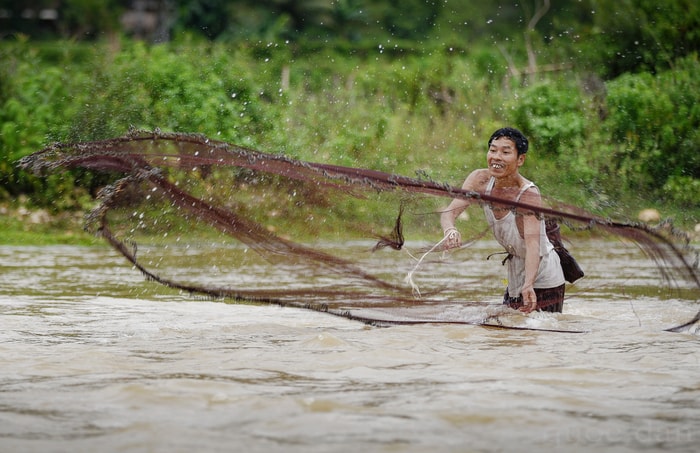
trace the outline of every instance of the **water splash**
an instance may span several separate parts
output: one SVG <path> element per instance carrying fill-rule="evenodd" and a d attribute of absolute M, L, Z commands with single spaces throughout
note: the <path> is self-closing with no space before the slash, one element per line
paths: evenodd
<path fill-rule="evenodd" d="M 378 241 L 372 250 L 406 248 L 406 238 L 417 240 L 435 233 L 440 207 L 454 198 L 470 199 L 476 204 L 495 203 L 512 208 L 513 213 L 532 212 L 576 229 L 592 229 L 629 240 L 640 247 L 656 264 L 668 283 L 688 282 L 700 290 L 697 253 L 682 234 L 667 223 L 655 228 L 640 223 L 613 221 L 549 199 L 549 206 L 537 207 L 476 192 L 466 191 L 422 177 L 412 178 L 373 170 L 302 161 L 279 154 L 270 154 L 192 134 L 132 130 L 123 137 L 90 142 L 54 144 L 21 160 L 21 166 L 39 173 L 79 168 L 116 175 L 113 183 L 100 190 L 100 203 L 89 215 L 85 228 L 101 236 L 150 279 L 167 286 L 211 297 L 310 309 L 373 324 L 413 324 L 429 322 L 483 324 L 484 319 L 446 319 L 440 314 L 404 318 L 364 315 L 359 312 L 369 307 L 396 310 L 457 302 L 445 298 L 443 288 L 424 287 L 416 299 L 416 287 L 366 269 L 359 260 L 326 252 L 312 242 L 308 246 L 303 241 L 328 233 L 341 240 L 373 238 Z M 357 282 L 350 287 L 327 283 L 318 285 L 256 288 L 243 285 L 225 287 L 162 275 L 157 272 L 165 250 L 173 249 L 173 240 L 179 245 L 193 241 L 208 241 L 213 245 L 236 241 L 255 251 L 270 266 L 283 261 L 304 277 L 327 281 L 327 275 L 339 275 Z M 700 311 L 693 319 L 669 330 L 681 331 L 700 321 Z M 459 300 L 463 306 L 484 306 L 484 302 Z M 424 249 L 440 251 L 433 242 Z M 412 282 L 415 269 L 408 274 Z M 292 240 L 294 233 L 303 239 Z"/>

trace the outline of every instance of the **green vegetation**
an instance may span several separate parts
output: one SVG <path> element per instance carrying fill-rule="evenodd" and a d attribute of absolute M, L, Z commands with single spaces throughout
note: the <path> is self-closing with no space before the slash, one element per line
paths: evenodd
<path fill-rule="evenodd" d="M 368 5 L 363 2 L 306 2 L 324 8 L 294 13 L 330 17 L 324 26 L 299 26 L 293 13 L 262 15 L 256 4 L 275 10 L 265 2 L 241 2 L 249 7 L 231 11 L 227 2 L 210 1 L 228 15 L 228 23 L 211 23 L 206 38 L 196 32 L 202 21 L 214 21 L 216 16 L 179 15 L 170 42 L 155 45 L 119 34 L 101 11 L 103 28 L 113 30 L 103 39 L 36 39 L 18 33 L 0 42 L 0 205 L 3 210 L 0 243 L 35 242 L 49 231 L 76 230 L 77 216 L 65 214 L 89 210 L 97 190 L 109 181 L 106 176 L 77 171 L 39 177 L 18 170 L 17 160 L 56 141 L 84 141 L 123 135 L 130 127 L 199 133 L 215 139 L 307 160 L 365 167 L 412 176 L 418 171 L 435 180 L 459 184 L 470 170 L 483 164 L 486 139 L 494 128 L 509 124 L 520 128 L 531 138 L 531 152 L 523 172 L 555 198 L 613 218 L 634 218 L 640 208 L 654 208 L 688 229 L 700 221 L 700 81 L 698 6 L 684 0 L 615 2 L 616 10 L 595 2 L 573 2 L 577 6 L 553 6 L 534 27 L 526 29 L 535 8 L 473 4 L 430 9 L 424 1 L 386 2 L 383 10 L 373 5 L 361 17 L 352 14 Z M 53 221 L 34 225 L 7 218 L 22 208 L 47 210 Z M 246 11 L 256 14 L 258 28 L 232 27 Z M 56 241 L 89 240 L 77 232 Z M 492 30 L 484 25 L 489 17 L 496 18 Z"/>

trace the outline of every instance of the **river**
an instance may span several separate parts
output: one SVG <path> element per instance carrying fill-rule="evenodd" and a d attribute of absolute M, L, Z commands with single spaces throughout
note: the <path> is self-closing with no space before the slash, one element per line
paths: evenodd
<path fill-rule="evenodd" d="M 317 312 L 273 306 L 239 305 L 198 298 L 148 282 L 110 247 L 0 247 L 0 451 L 35 452 L 233 452 L 410 452 L 591 451 L 624 452 L 653 451 L 696 452 L 700 447 L 700 335 L 697 326 L 684 334 L 664 331 L 691 318 L 699 309 L 696 288 L 668 289 L 651 261 L 629 244 L 591 241 L 578 246 L 575 254 L 589 275 L 568 290 L 564 314 L 509 315 L 507 322 L 522 326 L 572 331 L 505 330 L 468 325 L 430 324 L 381 328 Z M 471 289 L 497 306 L 502 267 L 483 260 L 492 244 L 484 240 L 465 253 L 465 267 L 457 271 Z M 190 258 L 180 265 L 195 274 L 213 266 Z M 377 266 L 393 266 L 389 253 L 378 253 Z M 460 306 L 451 304 L 444 311 L 459 317 Z M 417 282 L 441 276 L 416 273 Z"/>

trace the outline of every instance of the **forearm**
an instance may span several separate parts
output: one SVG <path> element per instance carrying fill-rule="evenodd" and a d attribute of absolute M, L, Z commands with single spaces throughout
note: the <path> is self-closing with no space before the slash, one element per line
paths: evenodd
<path fill-rule="evenodd" d="M 537 296 L 534 289 L 534 284 L 539 266 L 540 257 L 539 256 L 538 249 L 534 249 L 528 245 L 526 246 L 525 269 L 525 280 L 521 292 L 523 302 L 523 306 L 520 310 L 528 313 L 536 309 L 537 305 Z"/>
<path fill-rule="evenodd" d="M 465 205 L 454 200 L 441 214 L 440 220 L 442 229 L 443 229 L 444 238 L 441 242 L 443 243 L 444 250 L 447 250 L 461 247 L 462 243 L 461 235 L 455 227 L 455 221 L 459 214 L 465 209 Z"/>
<path fill-rule="evenodd" d="M 525 235 L 525 244 L 526 248 L 525 263 L 524 287 L 534 287 L 538 272 L 541 258 L 540 255 L 540 235 L 535 228 L 531 228 Z"/>
<path fill-rule="evenodd" d="M 440 219 L 441 226 L 444 232 L 451 229 L 455 228 L 456 218 L 466 209 L 466 204 L 457 201 L 453 201 L 441 214 Z"/>
<path fill-rule="evenodd" d="M 456 216 L 452 215 L 452 211 L 445 211 L 441 214 L 440 221 L 443 232 L 445 232 L 455 227 Z"/>
<path fill-rule="evenodd" d="M 525 266 L 524 287 L 530 287 L 534 288 L 534 285 L 536 280 L 540 262 L 539 249 L 532 250 L 528 247 L 526 254 L 525 262 Z"/>

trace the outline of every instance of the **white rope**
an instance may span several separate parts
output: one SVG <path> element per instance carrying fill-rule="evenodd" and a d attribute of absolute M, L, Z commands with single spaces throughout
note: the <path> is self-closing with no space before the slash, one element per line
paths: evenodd
<path fill-rule="evenodd" d="M 426 256 L 434 251 L 446 241 L 449 237 L 449 235 L 445 235 L 444 237 L 420 257 L 417 262 L 413 269 L 408 273 L 405 279 L 405 282 L 411 285 L 413 295 L 417 298 L 421 298 L 420 290 L 418 286 L 413 279 L 413 275 L 417 270 Z M 413 257 L 410 253 L 408 254 Z"/>

